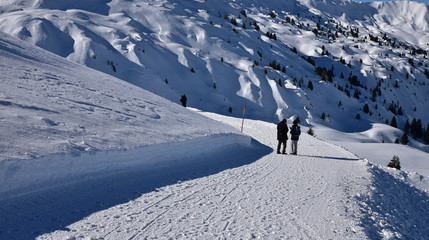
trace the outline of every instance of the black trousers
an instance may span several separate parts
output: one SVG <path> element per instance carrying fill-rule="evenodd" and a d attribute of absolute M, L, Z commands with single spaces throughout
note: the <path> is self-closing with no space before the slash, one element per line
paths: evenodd
<path fill-rule="evenodd" d="M 282 140 L 284 141 L 278 140 L 277 153 L 280 153 L 280 149 L 282 144 L 283 146 L 282 151 L 281 153 L 285 153 L 286 148 L 287 140 Z"/>

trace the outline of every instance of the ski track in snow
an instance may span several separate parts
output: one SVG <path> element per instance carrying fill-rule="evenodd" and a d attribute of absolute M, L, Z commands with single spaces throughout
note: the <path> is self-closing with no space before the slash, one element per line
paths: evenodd
<path fill-rule="evenodd" d="M 179 239 L 196 238 L 230 238 L 234 239 L 245 238 L 299 238 L 314 239 L 339 238 L 365 238 L 365 234 L 358 221 L 359 207 L 349 194 L 364 194 L 371 178 L 365 163 L 346 151 L 338 151 L 338 147 L 303 134 L 299 147 L 299 156 L 270 154 L 250 164 L 226 170 L 220 173 L 163 187 L 154 192 L 149 192 L 134 200 L 93 214 L 69 226 L 70 231 L 58 231 L 38 237 L 41 239 L 65 239 L 73 237 L 79 238 L 88 237 L 110 239 L 141 239 L 158 237 Z M 258 121 L 246 120 L 245 131 L 262 143 L 275 147 L 275 125 Z M 223 120 L 239 128 L 241 119 L 224 118 Z"/>

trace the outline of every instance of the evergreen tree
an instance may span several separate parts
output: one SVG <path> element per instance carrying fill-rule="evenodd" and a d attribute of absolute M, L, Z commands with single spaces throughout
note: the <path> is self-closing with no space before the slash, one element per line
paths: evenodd
<path fill-rule="evenodd" d="M 401 144 L 406 145 L 407 145 L 409 141 L 408 138 L 407 134 L 405 131 L 401 139 Z"/>
<path fill-rule="evenodd" d="M 363 111 L 368 114 L 369 112 L 369 108 L 368 104 L 365 104 L 363 108 Z"/>
<path fill-rule="evenodd" d="M 417 137 L 417 122 L 415 118 L 412 121 L 410 129 L 411 133 L 413 138 L 416 139 Z"/>
<path fill-rule="evenodd" d="M 361 117 L 359 113 L 356 115 L 356 119 L 359 120 L 361 119 Z"/>
<path fill-rule="evenodd" d="M 394 143 L 396 144 L 399 144 L 399 141 L 397 137 Z"/>
<path fill-rule="evenodd" d="M 394 114 L 396 115 L 396 108 L 394 104 L 392 102 L 389 106 L 389 110 Z"/>
<path fill-rule="evenodd" d="M 402 107 L 399 107 L 398 111 L 398 115 L 403 115 L 403 111 Z"/>
<path fill-rule="evenodd" d="M 235 18 L 233 16 L 230 21 L 233 25 L 237 26 L 237 22 Z"/>
<path fill-rule="evenodd" d="M 321 116 L 321 119 L 324 120 L 326 119 L 325 113 L 323 112 Z"/>
<path fill-rule="evenodd" d="M 417 122 L 417 130 L 416 128 L 417 135 L 416 133 L 417 137 L 418 138 L 422 138 L 423 136 L 422 122 L 420 118 Z"/>
<path fill-rule="evenodd" d="M 309 80 L 308 84 L 308 88 L 311 90 L 313 90 L 313 84 L 311 80 Z"/>
<path fill-rule="evenodd" d="M 406 133 L 408 135 L 410 129 L 410 125 L 408 119 L 407 120 L 404 127 L 404 133 Z"/>
<path fill-rule="evenodd" d="M 395 117 L 394 115 L 390 123 L 390 126 L 397 128 L 397 122 Z"/>
<path fill-rule="evenodd" d="M 387 166 L 393 168 L 395 168 L 399 170 L 401 169 L 400 162 L 400 160 L 398 156 L 394 155 L 392 159 Z"/>
<path fill-rule="evenodd" d="M 314 136 L 314 130 L 310 127 L 307 132 L 309 135 Z"/>
<path fill-rule="evenodd" d="M 429 125 L 428 123 L 426 130 L 424 139 L 424 143 L 428 145 L 429 145 Z"/>
<path fill-rule="evenodd" d="M 358 89 L 356 88 L 353 96 L 357 99 L 359 100 L 359 98 L 360 98 Z"/>

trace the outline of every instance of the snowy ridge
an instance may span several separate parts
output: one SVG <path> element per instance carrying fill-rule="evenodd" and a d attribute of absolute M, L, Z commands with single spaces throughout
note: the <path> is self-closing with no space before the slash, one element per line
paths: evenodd
<path fill-rule="evenodd" d="M 143 171 L 160 171 L 172 167 L 181 167 L 185 165 L 198 164 L 194 162 L 202 160 L 208 164 L 207 160 L 200 159 L 201 155 L 214 155 L 219 152 L 237 151 L 238 148 L 242 151 L 255 151 L 250 149 L 258 146 L 251 143 L 250 137 L 242 135 L 213 135 L 203 138 L 198 138 L 182 142 L 153 145 L 132 150 L 112 151 L 88 153 L 79 154 L 78 156 L 71 156 L 67 154 L 56 154 L 30 160 L 12 160 L 0 162 L 0 177 L 2 180 L 2 186 L 0 189 L 0 201 L 15 198 L 19 196 L 47 190 L 52 188 L 65 187 L 66 185 L 79 183 L 98 178 L 121 174 L 132 171 L 134 172 Z"/>

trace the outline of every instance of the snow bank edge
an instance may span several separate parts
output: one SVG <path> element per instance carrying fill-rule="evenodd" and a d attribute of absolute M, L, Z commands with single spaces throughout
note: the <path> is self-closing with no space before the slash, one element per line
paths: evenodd
<path fill-rule="evenodd" d="M 101 177 L 123 173 L 129 171 L 147 170 L 150 169 L 156 171 L 164 168 L 173 167 L 177 167 L 197 161 L 204 161 L 204 155 L 209 156 L 217 152 L 226 152 L 236 148 L 244 149 L 248 149 L 255 146 L 251 137 L 239 134 L 216 134 L 181 142 L 160 144 L 142 147 L 137 149 L 129 150 L 103 151 L 91 153 L 85 153 L 75 156 L 67 154 L 55 154 L 36 159 L 26 160 L 10 160 L 0 162 L 0 177 L 2 184 L 0 187 L 0 201 L 77 182 L 82 182 Z"/>

